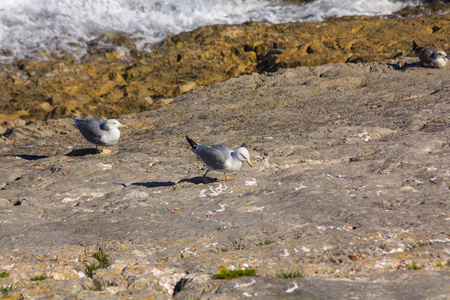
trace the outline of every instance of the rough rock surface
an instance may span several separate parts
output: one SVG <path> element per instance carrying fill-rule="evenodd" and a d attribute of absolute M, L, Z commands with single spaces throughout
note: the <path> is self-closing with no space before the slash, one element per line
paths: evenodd
<path fill-rule="evenodd" d="M 390 18 L 362 17 L 330 18 L 318 23 L 303 23 L 273 24 L 265 22 L 251 22 L 240 25 L 225 25 L 207 26 L 171 37 L 154 47 L 151 53 L 136 50 L 136 41 L 121 33 L 109 33 L 89 42 L 86 56 L 79 59 L 63 53 L 49 53 L 45 55 L 46 61 L 37 61 L 22 59 L 10 64 L 0 64 L 0 127 L 0 135 L 13 125 L 9 123 L 15 119 L 32 120 L 78 116 L 111 117 L 158 108 L 177 95 L 244 74 L 271 72 L 284 68 L 303 66 L 317 66 L 327 63 L 372 62 L 412 55 L 411 49 L 413 38 L 419 45 L 439 47 L 450 54 L 448 41 L 450 21 L 450 4 L 439 3 L 415 9 L 412 13 L 421 17 L 411 16 L 411 11 L 405 10 Z"/>
<path fill-rule="evenodd" d="M 317 67 L 300 67 L 263 75 L 254 74 L 232 79 L 176 97 L 174 101 L 157 110 L 121 117 L 120 121 L 128 126 L 119 145 L 108 155 L 91 154 L 93 149 L 71 125 L 71 119 L 19 122 L 1 137 L 0 158 L 0 273 L 7 270 L 11 275 L 0 280 L 0 285 L 17 284 L 16 289 L 4 295 L 11 298 L 96 299 L 200 298 L 232 299 L 256 296 L 266 299 L 382 299 L 449 299 L 449 225 L 450 174 L 449 115 L 450 74 L 447 70 L 426 69 L 419 66 L 415 57 L 376 63 L 354 64 L 328 64 Z M 225 181 L 222 173 L 209 173 L 218 180 L 206 185 L 202 183 L 203 166 L 188 149 L 185 134 L 202 143 L 223 143 L 235 147 L 245 144 L 250 151 L 255 168 L 244 166 L 233 181 Z M 212 275 L 221 267 L 255 267 L 257 276 L 230 280 L 213 280 Z M 110 267 L 95 271 L 91 280 L 82 272 L 99 246 L 110 254 Z M 279 273 L 299 270 L 305 278 L 280 279 Z M 30 276 L 44 273 L 53 278 L 31 282 Z M 95 282 L 102 282 L 102 291 L 90 291 Z"/>

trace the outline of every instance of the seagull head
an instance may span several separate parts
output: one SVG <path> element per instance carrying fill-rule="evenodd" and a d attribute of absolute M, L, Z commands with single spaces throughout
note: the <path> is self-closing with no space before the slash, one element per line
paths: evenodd
<path fill-rule="evenodd" d="M 109 119 L 104 123 L 105 130 L 109 130 L 121 128 L 127 128 L 127 126 L 126 125 L 122 125 L 118 120 L 114 119 Z"/>
<path fill-rule="evenodd" d="M 250 160 L 250 156 L 249 152 L 246 148 L 242 147 L 239 147 L 241 148 L 237 148 L 234 152 L 234 155 L 239 161 L 246 162 L 251 166 L 249 167 L 253 167 L 253 166 Z"/>
<path fill-rule="evenodd" d="M 447 59 L 450 57 L 442 50 L 437 50 L 435 53 L 436 59 L 439 58 Z"/>

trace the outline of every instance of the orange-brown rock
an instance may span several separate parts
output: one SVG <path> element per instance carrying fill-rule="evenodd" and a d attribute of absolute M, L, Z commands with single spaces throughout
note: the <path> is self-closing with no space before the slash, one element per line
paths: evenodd
<path fill-rule="evenodd" d="M 19 118 L 26 120 L 57 118 L 72 116 L 110 117 L 157 108 L 174 96 L 230 78 L 255 72 L 271 72 L 283 68 L 292 68 L 298 66 L 315 66 L 327 63 L 360 62 L 379 61 L 390 58 L 413 55 L 410 49 L 413 38 L 422 45 L 439 47 L 448 53 L 450 49 L 447 41 L 450 27 L 450 14 L 437 13 L 450 9 L 450 4 L 440 3 L 427 7 L 435 12 L 418 17 L 394 17 L 390 18 L 362 17 L 331 18 L 319 23 L 290 23 L 277 25 L 264 22 L 247 23 L 240 25 L 219 25 L 203 27 L 171 37 L 156 45 L 151 53 L 137 50 L 134 40 L 123 34 L 111 33 L 89 43 L 86 56 L 79 61 L 67 55 L 43 62 L 22 59 L 10 64 L 3 63 L 0 73 L 0 123 L 7 127 L 7 122 Z M 104 47 L 100 40 L 107 41 L 113 45 L 127 48 L 131 54 L 124 58 L 114 49 Z M 423 13 L 423 8 L 416 8 L 412 13 Z M 409 11 L 403 11 L 399 15 L 405 15 Z"/>

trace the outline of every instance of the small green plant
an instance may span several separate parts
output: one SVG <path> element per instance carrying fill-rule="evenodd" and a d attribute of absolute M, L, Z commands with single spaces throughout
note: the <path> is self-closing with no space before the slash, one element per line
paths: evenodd
<path fill-rule="evenodd" d="M 351 161 L 349 162 L 358 162 L 362 161 L 362 159 L 358 157 L 356 157 L 348 159 Z"/>
<path fill-rule="evenodd" d="M 413 264 L 413 265 L 408 268 L 408 269 L 413 270 L 418 270 L 423 269 L 424 266 L 423 265 L 419 265 Z"/>
<path fill-rule="evenodd" d="M 99 261 L 99 263 L 105 266 L 105 268 L 109 266 L 110 265 L 110 261 L 109 263 L 108 258 L 110 255 L 105 252 L 101 249 L 100 249 L 92 255 L 93 257 Z"/>
<path fill-rule="evenodd" d="M 102 289 L 102 284 L 100 280 L 96 279 L 94 279 L 92 285 L 87 286 L 85 285 L 82 286 L 83 289 L 93 291 L 101 291 Z"/>
<path fill-rule="evenodd" d="M 10 273 L 5 271 L 1 273 L 0 274 L 0 278 L 5 278 L 9 276 L 10 274 Z"/>
<path fill-rule="evenodd" d="M 37 275 L 31 276 L 30 279 L 32 281 L 41 281 L 46 279 L 50 277 L 47 274 L 43 273 L 39 275 Z"/>
<path fill-rule="evenodd" d="M 278 277 L 285 279 L 294 278 L 302 278 L 303 276 L 303 275 L 300 271 L 296 270 L 292 270 L 288 272 L 284 272 L 282 269 Z"/>
<path fill-rule="evenodd" d="M 87 276 L 91 278 L 93 277 L 93 272 L 98 269 L 101 269 L 106 268 L 108 267 L 101 263 L 92 262 L 94 263 L 86 264 L 85 265 L 85 271 L 84 271 Z"/>
<path fill-rule="evenodd" d="M 16 289 L 18 284 L 17 283 L 13 283 L 11 284 L 5 284 L 0 286 L 0 290 L 2 294 L 6 294 L 10 292 L 15 290 Z"/>
<path fill-rule="evenodd" d="M 256 270 L 253 268 L 249 268 L 243 269 L 239 266 L 234 270 L 228 269 L 224 266 L 220 266 L 222 267 L 219 267 L 219 272 L 211 277 L 214 279 L 230 279 L 248 276 L 256 276 Z"/>
<path fill-rule="evenodd" d="M 93 282 L 92 290 L 95 291 L 101 291 L 102 289 L 102 284 L 100 280 L 94 279 Z"/>
<path fill-rule="evenodd" d="M 94 270 L 106 268 L 110 266 L 110 263 L 108 259 L 109 255 L 101 249 L 100 249 L 92 255 L 98 262 L 93 262 L 89 264 L 85 264 L 85 273 L 88 277 L 92 278 Z"/>
<path fill-rule="evenodd" d="M 422 247 L 430 245 L 430 243 L 426 241 L 425 242 L 423 241 L 417 241 L 416 244 L 418 247 Z"/>
<path fill-rule="evenodd" d="M 272 244 L 274 242 L 268 238 L 265 238 L 267 239 L 263 242 L 264 241 L 259 241 L 259 244 L 258 242 L 257 246 L 268 245 Z"/>
<path fill-rule="evenodd" d="M 436 267 L 444 267 L 444 265 L 443 264 L 439 262 L 439 263 L 436 264 Z"/>

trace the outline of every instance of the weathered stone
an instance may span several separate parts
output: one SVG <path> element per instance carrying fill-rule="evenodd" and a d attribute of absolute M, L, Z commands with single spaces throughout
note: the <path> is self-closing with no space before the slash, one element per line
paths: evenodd
<path fill-rule="evenodd" d="M 29 298 L 132 299 L 209 298 L 233 299 L 246 297 L 275 298 L 338 299 L 347 298 L 448 299 L 449 263 L 448 236 L 450 181 L 448 98 L 450 75 L 446 70 L 421 68 L 416 58 L 403 58 L 380 63 L 332 64 L 283 70 L 275 73 L 245 75 L 181 95 L 159 109 L 121 117 L 120 121 L 130 127 L 122 131 L 122 139 L 110 155 L 91 154 L 92 148 L 72 125 L 71 119 L 24 122 L 17 121 L 10 134 L 1 137 L 0 208 L 0 242 L 2 246 L 0 269 L 10 272 L 10 278 L 0 279 L 0 285 L 18 282 L 17 289 L 6 296 Z M 211 184 L 203 185 L 204 166 L 188 148 L 185 133 L 196 141 L 210 144 L 223 143 L 235 147 L 244 144 L 250 151 L 255 168 L 243 167 L 233 181 L 223 181 L 223 174 L 211 172 L 208 176 L 220 178 Z M 220 266 L 254 268 L 258 277 L 229 280 L 211 279 Z M 93 271 L 93 279 L 85 276 L 86 263 L 95 262 L 92 254 L 100 247 L 109 254 L 110 267 Z M 278 274 L 299 270 L 305 278 L 280 279 Z M 54 274 L 54 278 L 36 282 L 30 280 L 30 274 Z M 95 280 L 102 283 L 102 291 L 91 291 Z"/>

